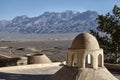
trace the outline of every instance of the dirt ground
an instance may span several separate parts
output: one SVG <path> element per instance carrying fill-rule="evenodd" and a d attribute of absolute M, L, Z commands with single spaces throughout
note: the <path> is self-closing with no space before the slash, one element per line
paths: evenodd
<path fill-rule="evenodd" d="M 25 56 L 27 54 L 45 54 L 53 61 L 62 61 L 66 60 L 66 54 L 67 50 L 70 46 L 71 45 L 71 41 L 47 41 L 43 42 L 45 41 L 34 42 L 30 42 L 26 41 L 28 42 L 0 42 L 0 52 L 3 52 L 1 53 L 6 54 L 10 56 Z"/>

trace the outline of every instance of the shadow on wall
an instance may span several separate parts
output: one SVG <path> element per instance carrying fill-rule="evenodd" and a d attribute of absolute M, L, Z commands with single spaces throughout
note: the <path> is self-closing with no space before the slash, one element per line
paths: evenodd
<path fill-rule="evenodd" d="M 13 66 L 17 65 L 17 60 L 18 62 L 19 58 L 11 58 L 13 59 L 9 58 L 4 58 L 6 59 L 0 59 L 0 67 L 9 66 Z"/>
<path fill-rule="evenodd" d="M 8 73 L 4 73 L 0 72 L 0 80 L 52 80 L 52 76 L 54 75 L 47 75 L 49 74 L 45 75 L 46 74 L 42 75 L 38 75 L 24 74 L 20 74 Z"/>
<path fill-rule="evenodd" d="M 22 57 L 18 57 L 14 58 L 8 58 L 0 59 L 0 67 L 12 66 L 21 65 L 26 65 L 27 63 L 27 58 L 25 57 L 26 58 Z"/>

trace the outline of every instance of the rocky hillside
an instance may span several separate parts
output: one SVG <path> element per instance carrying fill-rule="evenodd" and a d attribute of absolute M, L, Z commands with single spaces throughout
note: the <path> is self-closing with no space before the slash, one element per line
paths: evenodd
<path fill-rule="evenodd" d="M 32 33 L 38 33 L 36 34 L 43 33 L 41 34 L 46 33 L 61 33 L 78 32 L 87 32 L 91 29 L 95 29 L 97 25 L 97 23 L 95 21 L 97 17 L 98 13 L 94 11 L 88 11 L 80 13 L 81 12 L 70 11 L 66 11 L 64 12 L 46 12 L 41 15 L 37 17 L 35 17 L 29 18 L 29 17 L 25 15 L 21 16 L 18 16 L 11 20 L 12 21 L 2 20 L 0 22 L 0 32 L 15 33 L 23 33 L 27 34 Z"/>

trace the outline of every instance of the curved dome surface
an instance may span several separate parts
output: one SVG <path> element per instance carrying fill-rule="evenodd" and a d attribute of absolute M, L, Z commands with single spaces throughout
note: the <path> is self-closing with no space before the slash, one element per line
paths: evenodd
<path fill-rule="evenodd" d="M 32 56 L 28 56 L 28 64 L 33 64 L 46 63 L 52 63 L 52 62 L 46 55 L 42 54 L 36 54 Z"/>
<path fill-rule="evenodd" d="M 88 33 L 80 33 L 80 34 L 76 36 L 76 37 L 73 41 L 71 47 L 71 49 L 91 49 L 91 50 L 95 49 L 99 49 L 99 45 L 98 42 L 94 36 Z"/>

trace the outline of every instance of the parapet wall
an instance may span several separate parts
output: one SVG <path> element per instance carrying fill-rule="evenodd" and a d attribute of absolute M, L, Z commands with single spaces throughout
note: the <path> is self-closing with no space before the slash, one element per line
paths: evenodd
<path fill-rule="evenodd" d="M 107 69 L 113 70 L 117 70 L 118 71 L 119 70 L 120 72 L 120 65 L 118 64 L 110 64 L 106 63 L 104 64 Z"/>
<path fill-rule="evenodd" d="M 16 66 L 6 67 L 2 67 L 0 68 L 0 72 L 6 72 L 4 71 L 14 70 L 12 71 L 19 70 L 17 71 L 22 70 L 33 69 L 37 68 L 35 69 L 40 68 L 51 67 L 58 66 L 62 63 L 60 62 L 53 62 L 55 63 L 51 63 L 39 64 L 34 64 L 28 65 Z"/>

